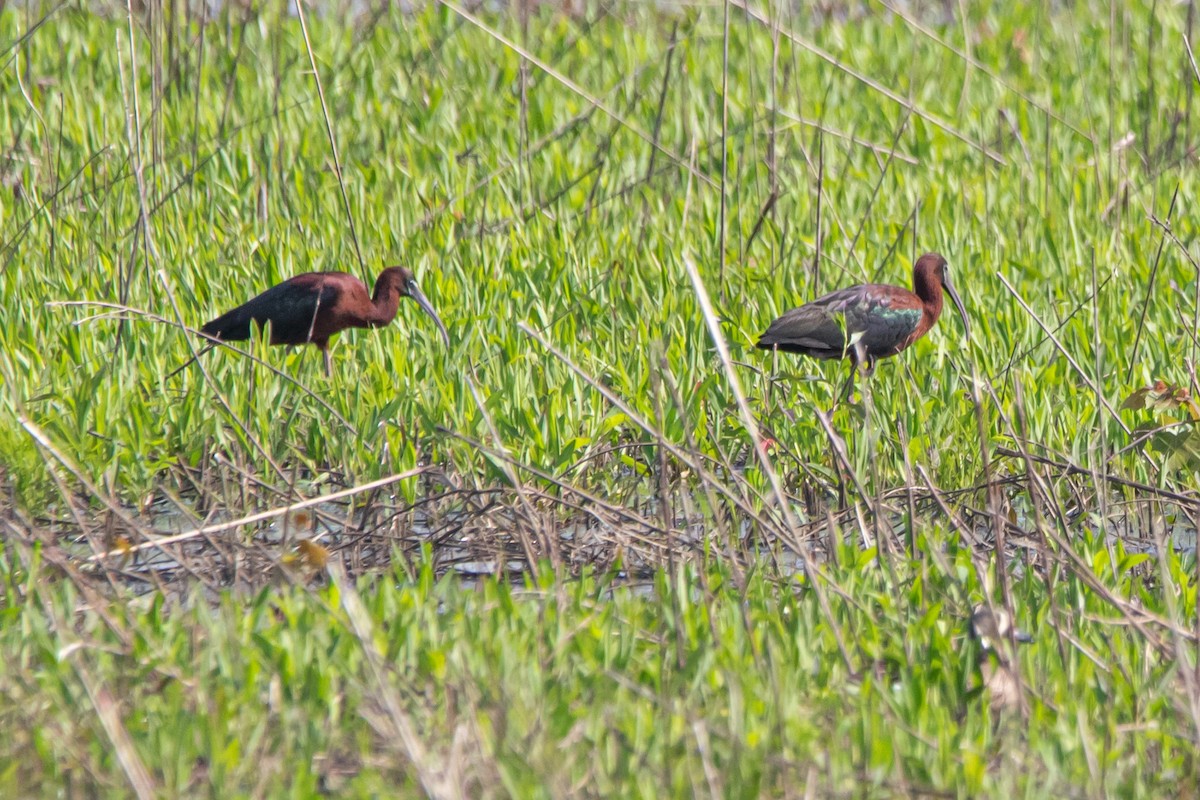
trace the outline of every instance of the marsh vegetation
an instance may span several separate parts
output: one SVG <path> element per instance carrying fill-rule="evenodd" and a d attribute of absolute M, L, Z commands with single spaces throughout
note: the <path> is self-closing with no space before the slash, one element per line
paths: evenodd
<path fill-rule="evenodd" d="M 1193 210 L 1198 202 L 1192 3 L 960 4 L 576 4 L 499 8 L 446 1 L 414 7 L 221 6 L 0 3 L 0 719 L 0 794 L 338 796 L 1188 796 L 1196 794 L 1200 714 L 1196 556 L 1200 279 Z M 772 318 L 834 288 L 870 281 L 907 285 L 917 255 L 944 253 L 973 325 L 970 341 L 952 316 L 861 384 L 856 403 L 836 403 L 845 367 L 752 348 Z M 341 334 L 327 378 L 319 354 L 248 341 L 195 356 L 202 323 L 296 273 L 339 269 L 368 281 L 393 262 L 411 267 L 451 340 L 410 307 L 390 327 Z M 1008 710 L 990 706 L 967 621 L 979 602 L 1007 609 L 1033 640 L 1010 656 L 1021 701 Z"/>

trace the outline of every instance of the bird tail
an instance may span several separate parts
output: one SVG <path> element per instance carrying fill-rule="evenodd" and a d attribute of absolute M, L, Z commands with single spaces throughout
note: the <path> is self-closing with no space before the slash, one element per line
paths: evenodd
<path fill-rule="evenodd" d="M 202 326 L 201 333 L 225 341 L 232 341 L 249 339 L 252 318 L 249 312 L 239 307 L 218 317 Z"/>

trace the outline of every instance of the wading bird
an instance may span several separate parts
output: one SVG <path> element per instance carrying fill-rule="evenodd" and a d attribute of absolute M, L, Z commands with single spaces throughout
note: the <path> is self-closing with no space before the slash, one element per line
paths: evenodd
<path fill-rule="evenodd" d="M 872 375 L 876 360 L 895 355 L 917 341 L 937 322 L 943 307 L 942 290 L 949 294 L 962 318 L 967 337 L 970 338 L 970 326 L 963 304 L 949 279 L 946 260 L 938 253 L 927 253 L 918 259 L 913 270 L 913 292 L 897 286 L 878 284 L 863 284 L 836 291 L 785 313 L 773 322 L 757 342 L 758 348 L 800 353 L 822 359 L 851 359 L 851 373 L 844 392 L 847 397 L 853 392 L 855 374 L 861 365 L 866 376 Z"/>
<path fill-rule="evenodd" d="M 979 665 L 982 682 L 978 688 L 986 694 L 993 711 L 1024 710 L 1024 700 L 1020 681 L 1014 662 L 1013 643 L 1029 643 L 1034 640 L 1031 635 L 1015 627 L 1006 611 L 1000 607 L 994 611 L 983 604 L 979 604 L 973 610 L 969 623 L 969 633 L 980 645 Z"/>
<path fill-rule="evenodd" d="M 378 328 L 388 324 L 396 317 L 401 297 L 410 297 L 433 319 L 448 347 L 449 339 L 445 326 L 419 288 L 411 270 L 394 265 L 383 270 L 376 281 L 373 295 L 369 295 L 365 284 L 355 276 L 340 272 L 321 272 L 300 274 L 274 286 L 245 303 L 207 323 L 201 329 L 202 334 L 224 341 L 246 340 L 250 337 L 252 321 L 261 328 L 269 323 L 271 345 L 299 345 L 311 343 L 323 352 L 326 375 L 333 374 L 329 346 L 330 338 L 348 328 Z"/>

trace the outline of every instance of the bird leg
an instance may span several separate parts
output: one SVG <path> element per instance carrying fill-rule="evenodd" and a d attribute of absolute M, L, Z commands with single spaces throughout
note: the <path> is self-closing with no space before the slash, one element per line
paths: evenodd
<path fill-rule="evenodd" d="M 852 401 L 855 380 L 855 376 L 858 366 L 856 359 L 850 358 L 850 371 L 849 376 L 844 385 L 841 395 L 842 399 L 848 402 Z"/>
<path fill-rule="evenodd" d="M 325 373 L 327 378 L 332 378 L 332 366 L 331 355 L 327 344 L 320 347 L 323 356 Z"/>
<path fill-rule="evenodd" d="M 862 365 L 864 377 L 869 377 L 874 373 L 875 360 L 869 356 L 860 342 L 855 342 L 849 353 L 849 358 L 851 365 L 850 374 L 843 391 L 843 398 L 848 402 L 852 401 L 855 378 L 856 373 Z"/>

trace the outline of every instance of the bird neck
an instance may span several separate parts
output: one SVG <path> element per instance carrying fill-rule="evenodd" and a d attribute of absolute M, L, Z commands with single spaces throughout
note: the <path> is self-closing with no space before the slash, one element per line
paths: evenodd
<path fill-rule="evenodd" d="M 387 325 L 395 318 L 398 312 L 400 297 L 400 293 L 394 290 L 389 281 L 380 278 L 376 284 L 372 298 L 372 322 L 378 325 Z"/>
<path fill-rule="evenodd" d="M 923 270 L 914 271 L 914 293 L 923 303 L 925 314 L 934 322 L 938 319 L 943 307 L 943 292 L 941 282 L 934 276 Z"/>

